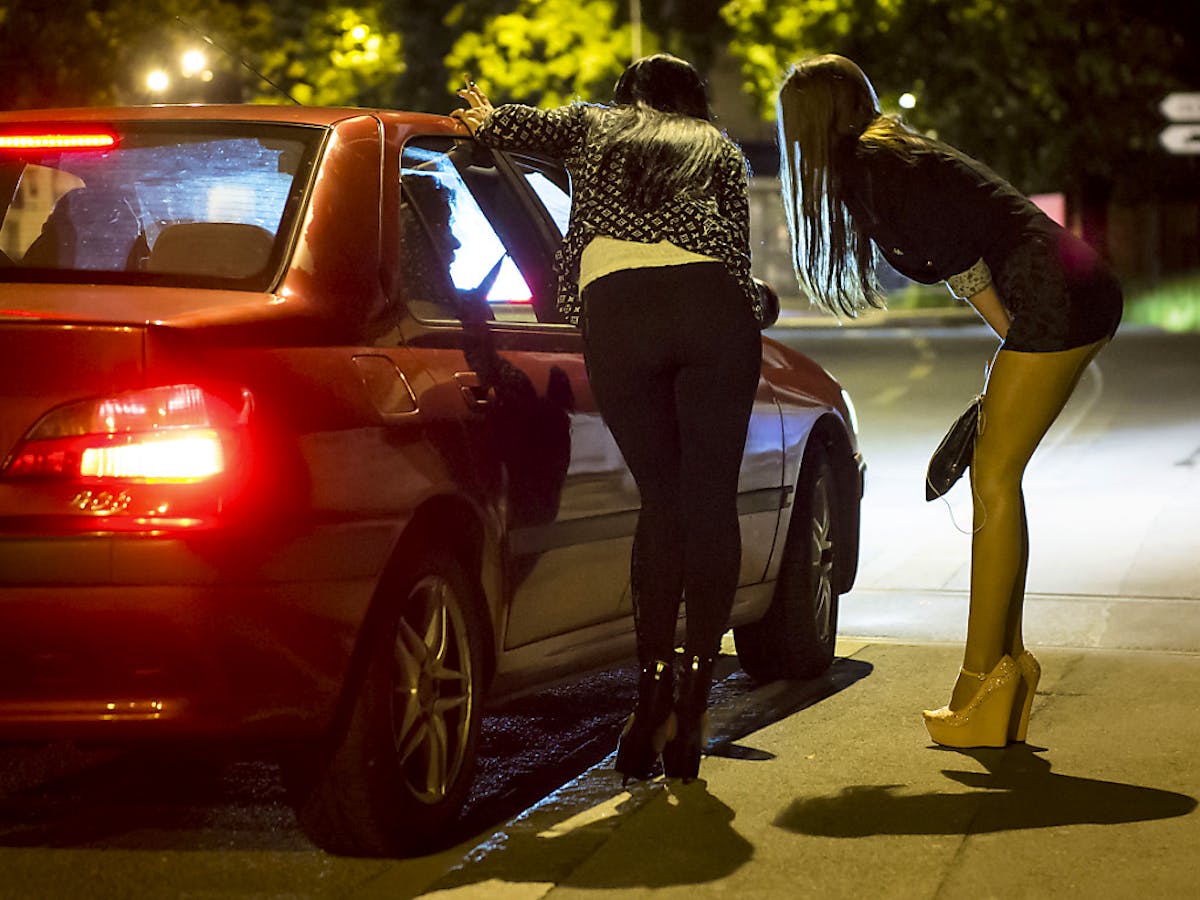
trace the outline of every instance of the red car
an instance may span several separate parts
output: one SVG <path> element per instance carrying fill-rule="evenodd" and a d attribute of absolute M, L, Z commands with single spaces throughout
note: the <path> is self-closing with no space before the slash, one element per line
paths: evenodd
<path fill-rule="evenodd" d="M 570 210 L 569 178 L 555 161 L 489 152 L 449 117 L 388 111 L 213 105 L 0 113 L 0 740 L 270 739 L 294 752 L 299 819 L 322 847 L 357 854 L 405 854 L 427 849 L 458 812 L 471 782 L 483 702 L 526 687 L 630 659 L 635 647 L 627 568 L 639 497 L 588 390 L 579 331 L 555 318 L 551 262 Z M 761 381 L 741 474 L 742 577 L 732 623 L 743 668 L 757 678 L 812 677 L 831 664 L 839 596 L 854 582 L 864 468 L 848 396 L 820 366 L 764 336 Z"/>

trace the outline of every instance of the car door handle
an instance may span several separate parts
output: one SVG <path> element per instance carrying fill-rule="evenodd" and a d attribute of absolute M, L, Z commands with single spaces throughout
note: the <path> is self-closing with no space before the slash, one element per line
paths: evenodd
<path fill-rule="evenodd" d="M 495 400 L 495 389 L 491 386 L 484 384 L 476 372 L 456 372 L 453 377 L 458 384 L 462 395 L 468 406 L 473 409 L 480 409 L 488 407 Z"/>

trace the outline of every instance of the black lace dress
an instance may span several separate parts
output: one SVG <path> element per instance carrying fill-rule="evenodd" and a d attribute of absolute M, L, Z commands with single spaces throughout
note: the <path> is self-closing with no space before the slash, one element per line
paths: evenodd
<path fill-rule="evenodd" d="M 887 148 L 860 148 L 845 167 L 843 200 L 888 262 L 904 276 L 921 283 L 933 283 L 963 273 L 983 259 L 1010 318 L 1010 327 L 1003 346 L 1009 351 L 1044 352 L 1067 350 L 1113 336 L 1120 320 L 1123 304 L 1119 283 L 1096 251 L 1060 225 L 988 167 L 939 142 L 934 141 L 907 160 Z"/>

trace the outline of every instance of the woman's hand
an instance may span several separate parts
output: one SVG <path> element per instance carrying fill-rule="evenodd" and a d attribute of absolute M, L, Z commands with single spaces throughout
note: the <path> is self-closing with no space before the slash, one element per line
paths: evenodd
<path fill-rule="evenodd" d="M 461 121 L 473 135 L 494 108 L 487 97 L 470 78 L 469 74 L 465 77 L 466 87 L 457 91 L 458 96 L 464 99 L 470 105 L 465 109 L 457 109 L 451 112 L 451 116 Z"/>

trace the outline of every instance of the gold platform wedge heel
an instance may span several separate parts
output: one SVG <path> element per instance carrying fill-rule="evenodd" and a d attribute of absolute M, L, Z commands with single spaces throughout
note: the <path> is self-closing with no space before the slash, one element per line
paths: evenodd
<path fill-rule="evenodd" d="M 1025 742 L 1032 705 L 1041 673 L 1040 662 L 1026 649 L 1015 660 L 1019 675 L 1019 681 L 1015 695 L 1012 714 L 1010 718 L 1008 733 L 1008 740 L 1015 742 Z"/>
<path fill-rule="evenodd" d="M 976 693 L 963 709 L 954 712 L 947 706 L 934 711 L 926 710 L 923 714 L 926 727 L 932 740 L 939 745 L 956 748 L 1006 747 L 1017 687 L 1021 679 L 1017 666 L 1010 656 L 1005 655 L 987 676 L 963 670 L 964 674 L 979 679 L 981 683 Z"/>

